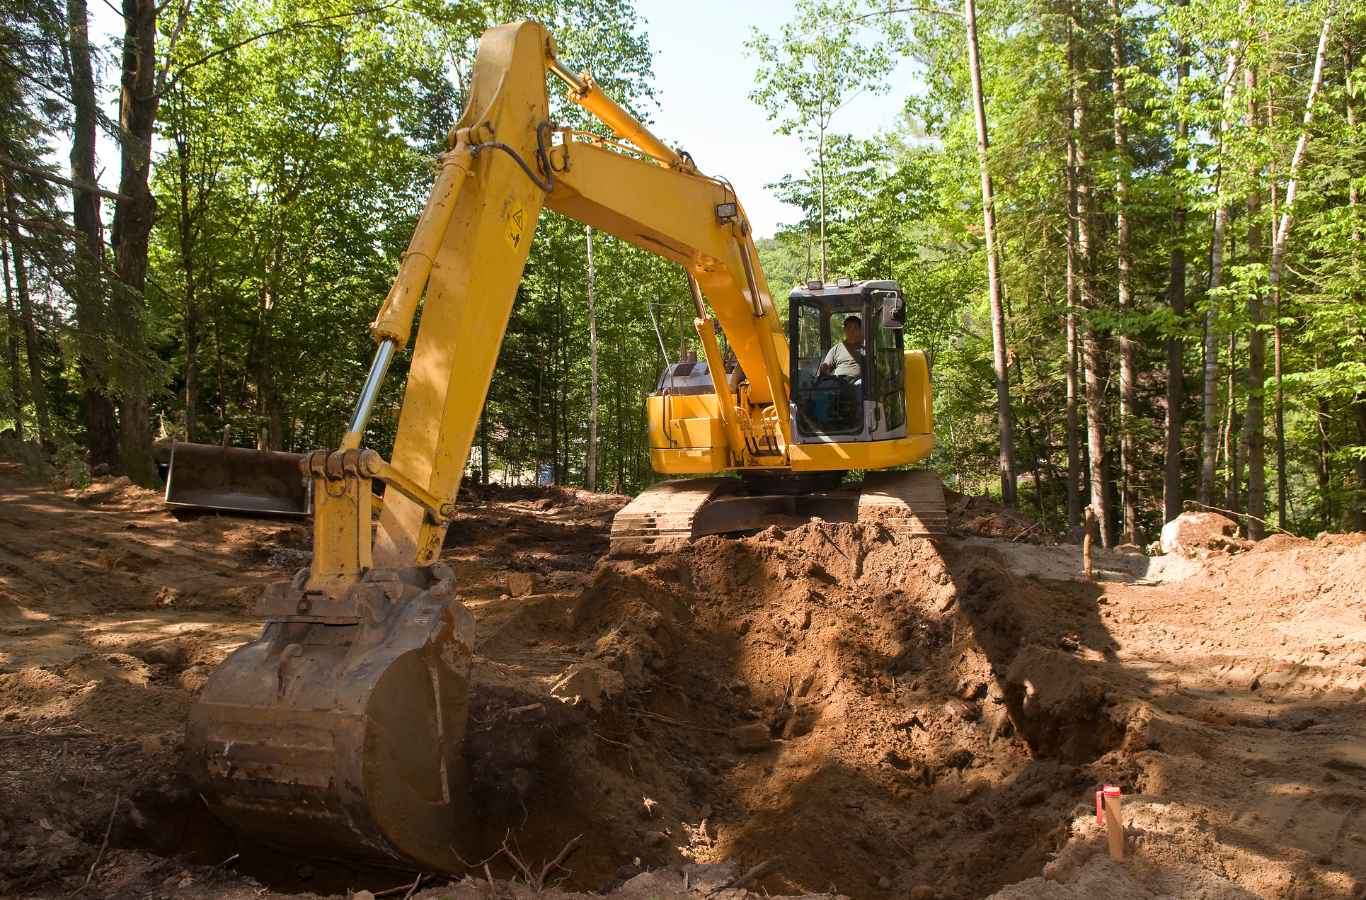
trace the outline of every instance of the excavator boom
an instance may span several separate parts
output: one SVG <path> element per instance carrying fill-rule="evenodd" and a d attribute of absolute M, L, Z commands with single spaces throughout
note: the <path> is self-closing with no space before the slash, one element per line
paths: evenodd
<path fill-rule="evenodd" d="M 312 500 L 314 554 L 309 568 L 264 592 L 256 611 L 266 622 L 261 637 L 234 652 L 213 674 L 192 710 L 186 739 L 192 772 L 213 809 L 235 826 L 262 839 L 307 850 L 452 870 L 473 816 L 464 791 L 462 750 L 475 628 L 450 570 L 437 560 L 540 212 L 546 206 L 680 264 L 688 275 L 706 367 L 690 391 L 663 389 L 650 398 L 652 464 L 663 473 L 760 473 L 779 487 L 802 475 L 896 466 L 923 458 L 932 446 L 924 357 L 901 351 L 896 285 L 820 286 L 804 302 L 822 316 L 854 308 L 885 311 L 888 329 L 872 349 L 884 394 L 853 404 L 847 440 L 805 435 L 822 398 L 846 389 L 812 382 L 809 359 L 793 353 L 761 268 L 744 211 L 728 182 L 701 174 L 687 155 L 668 147 L 584 75 L 574 75 L 556 59 L 552 40 L 539 24 L 525 22 L 495 27 L 481 38 L 465 110 L 438 161 L 435 182 L 392 286 L 371 327 L 377 351 L 340 448 L 304 455 L 299 466 Z M 613 530 L 613 550 L 649 552 L 709 531 L 754 526 L 756 512 L 777 507 L 769 495 L 739 497 L 742 480 L 711 478 L 656 486 L 625 510 Z M 878 483 L 801 499 L 803 505 L 927 533 L 938 528 L 935 516 L 910 516 L 908 482 L 884 475 Z M 372 407 L 393 356 L 406 349 L 422 306 L 391 459 L 361 447 Z M 611 128 L 618 141 L 557 128 L 549 121 L 548 71 L 567 84 L 569 97 Z M 386 486 L 376 528 L 372 529 L 375 481 Z M 723 359 L 716 328 L 722 329 L 736 360 Z M 797 366 L 814 399 L 793 390 Z M 779 491 L 782 508 L 796 507 L 791 492 Z M 719 512 L 702 516 L 711 498 Z"/>

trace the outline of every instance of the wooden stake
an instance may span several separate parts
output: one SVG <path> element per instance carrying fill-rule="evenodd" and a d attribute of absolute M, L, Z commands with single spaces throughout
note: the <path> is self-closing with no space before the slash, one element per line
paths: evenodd
<path fill-rule="evenodd" d="M 1085 579 L 1091 580 L 1093 576 L 1093 560 L 1092 556 L 1093 538 L 1096 520 L 1093 508 L 1088 505 L 1084 511 L 1084 527 L 1082 547 L 1082 573 Z"/>
<path fill-rule="evenodd" d="M 1124 829 L 1121 816 L 1121 789 L 1107 784 L 1102 790 L 1096 792 L 1098 825 L 1103 820 L 1107 833 L 1109 854 L 1114 861 L 1123 862 L 1125 858 L 1125 846 Z"/>

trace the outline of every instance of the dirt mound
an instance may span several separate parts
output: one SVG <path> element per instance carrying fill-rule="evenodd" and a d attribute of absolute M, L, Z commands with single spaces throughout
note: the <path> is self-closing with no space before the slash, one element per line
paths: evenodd
<path fill-rule="evenodd" d="M 561 889 L 650 898 L 744 896 L 717 888 L 765 864 L 744 886 L 753 893 L 832 891 L 854 898 L 1088 897 L 1359 898 L 1366 877 L 1360 813 L 1366 806 L 1366 635 L 1362 628 L 1366 537 L 1274 538 L 1242 554 L 1181 563 L 1168 577 L 1080 581 L 1067 547 L 1024 547 L 1034 537 L 932 541 L 900 537 L 875 526 L 816 523 L 734 539 L 711 538 L 652 561 L 602 560 L 616 497 L 544 492 L 485 499 L 462 509 L 444 554 L 479 625 L 466 754 L 469 794 L 484 827 L 461 849 L 469 876 L 413 894 L 420 897 L 534 896 L 526 881 L 581 834 L 575 853 L 550 873 Z M 184 713 L 213 665 L 260 630 L 248 607 L 260 589 L 306 559 L 307 533 L 299 526 L 206 516 L 177 521 L 121 487 L 82 506 L 0 475 L 0 763 L 0 894 L 67 897 L 91 874 L 87 895 L 216 898 L 341 896 L 358 887 L 404 895 L 417 875 L 300 858 L 255 846 L 217 825 L 177 773 Z M 1109 863 L 1086 808 L 1102 782 L 1123 788 L 1132 859 L 1122 867 Z"/>
<path fill-rule="evenodd" d="M 1008 509 L 989 497 L 965 495 L 946 489 L 945 494 L 949 520 L 950 534 L 961 537 L 981 537 L 1002 539 L 1007 541 L 1049 544 L 1055 543 L 1055 538 L 1042 522 L 1021 511 Z"/>
<path fill-rule="evenodd" d="M 648 562 L 604 561 L 574 605 L 570 616 L 578 651 L 620 673 L 626 691 L 600 713 L 574 708 L 576 724 L 550 722 L 540 709 L 518 714 L 535 720 L 498 736 L 501 746 L 527 747 L 509 733 L 555 732 L 555 763 L 535 752 L 514 754 L 543 781 L 525 787 L 512 802 L 530 810 L 519 841 L 546 856 L 583 821 L 538 827 L 542 797 L 575 800 L 591 784 L 591 833 L 597 838 L 578 862 L 605 871 L 611 851 L 632 853 L 645 867 L 736 859 L 745 866 L 772 861 L 765 889 L 786 892 L 832 888 L 854 896 L 906 896 L 919 888 L 943 897 L 975 897 L 1037 871 L 1059 844 L 1074 798 L 1098 776 L 1083 767 L 1106 748 L 1095 743 L 1047 750 L 1066 759 L 1035 759 L 1011 722 L 1042 734 L 1073 716 L 1105 720 L 1104 704 L 1069 696 L 1074 673 L 1060 666 L 1056 685 L 1039 680 L 1032 693 L 1050 698 L 1046 713 L 1023 709 L 1024 685 L 1012 690 L 1009 669 L 1020 647 L 1078 641 L 1104 648 L 1107 638 L 1088 623 L 1081 597 L 1059 603 L 1013 577 L 989 553 L 956 554 L 929 540 L 901 538 L 875 526 L 808 524 L 785 532 L 773 528 L 745 540 L 707 538 L 676 554 Z M 501 713 L 533 705 L 525 695 L 499 703 Z M 1118 741 L 1122 723 L 1099 735 Z M 484 780 L 518 781 L 504 770 Z"/>
<path fill-rule="evenodd" d="M 1162 526 L 1159 544 L 1163 553 L 1175 554 L 1191 558 L 1203 558 L 1217 553 L 1240 552 L 1251 545 L 1238 537 L 1238 526 L 1235 521 L 1221 514 L 1212 512 L 1184 512 Z"/>
<path fill-rule="evenodd" d="M 162 492 L 133 484 L 127 476 L 102 476 L 93 478 L 90 484 L 82 488 L 71 489 L 64 492 L 67 497 L 80 505 L 124 512 L 147 513 L 165 513 Z"/>

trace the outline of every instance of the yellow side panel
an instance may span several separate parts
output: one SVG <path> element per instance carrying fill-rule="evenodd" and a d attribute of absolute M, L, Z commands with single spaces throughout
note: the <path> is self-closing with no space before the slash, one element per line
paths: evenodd
<path fill-rule="evenodd" d="M 651 467 L 658 473 L 668 475 L 699 474 L 714 474 L 727 471 L 729 468 L 726 451 L 717 448 L 701 449 L 659 449 L 651 448 L 650 453 Z"/>
<path fill-rule="evenodd" d="M 905 389 L 907 404 L 907 434 L 933 435 L 933 398 L 928 363 L 925 353 L 919 350 L 911 350 L 904 353 Z"/>
<path fill-rule="evenodd" d="M 725 451 L 727 443 L 724 428 L 717 413 L 715 395 L 708 394 L 691 396 L 651 396 L 647 398 L 650 447 L 663 449 L 694 448 L 718 448 Z"/>
<path fill-rule="evenodd" d="M 651 396 L 647 398 L 648 429 L 652 467 L 662 474 L 690 474 L 723 472 L 729 467 L 729 456 L 725 429 L 718 415 L 715 394 L 684 396 Z"/>
<path fill-rule="evenodd" d="M 872 442 L 818 443 L 793 444 L 789 446 L 791 468 L 798 471 L 822 471 L 889 468 L 914 463 L 927 458 L 933 450 L 933 435 L 917 434 L 897 439 Z"/>

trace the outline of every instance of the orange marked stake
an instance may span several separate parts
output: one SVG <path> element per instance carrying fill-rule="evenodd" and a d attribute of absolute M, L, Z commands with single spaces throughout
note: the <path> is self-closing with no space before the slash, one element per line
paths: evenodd
<path fill-rule="evenodd" d="M 1111 858 L 1118 862 L 1124 862 L 1124 831 L 1121 816 L 1121 789 L 1116 786 L 1107 785 L 1095 793 L 1097 817 L 1095 822 L 1099 828 L 1103 824 L 1107 830 L 1108 845 Z"/>

